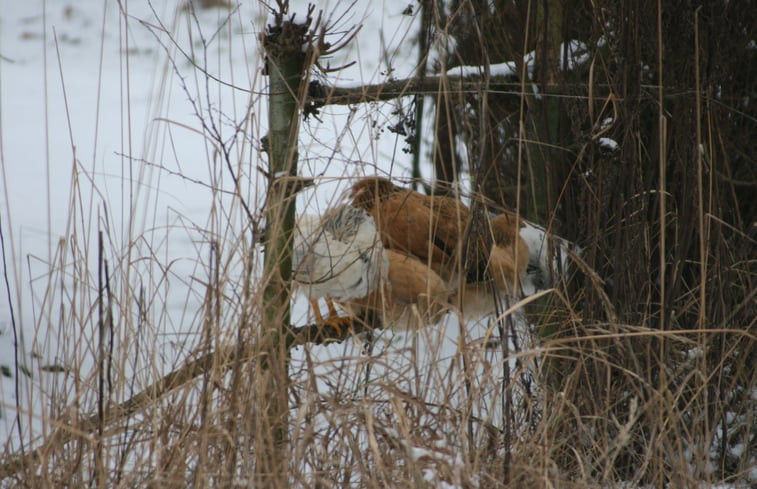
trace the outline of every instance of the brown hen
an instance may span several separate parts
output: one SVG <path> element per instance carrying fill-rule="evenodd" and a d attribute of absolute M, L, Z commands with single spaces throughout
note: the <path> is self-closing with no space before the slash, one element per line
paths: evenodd
<path fill-rule="evenodd" d="M 374 217 L 384 248 L 418 259 L 413 268 L 417 273 L 424 273 L 419 265 L 448 283 L 458 291 L 455 301 L 468 317 L 485 315 L 493 312 L 494 304 L 490 287 L 482 279 L 481 270 L 488 270 L 498 295 L 515 295 L 529 261 L 529 249 L 519 234 L 521 223 L 516 215 L 507 213 L 497 215 L 489 220 L 488 227 L 491 239 L 476 239 L 475 243 L 481 247 L 481 262 L 472 264 L 473 273 L 460 273 L 464 241 L 472 238 L 466 235 L 471 217 L 471 210 L 458 199 L 444 196 L 426 196 L 415 191 L 397 186 L 387 179 L 379 177 L 366 177 L 353 184 L 351 193 L 352 205 L 364 209 Z M 399 293 L 392 290 L 391 297 L 397 297 Z"/>
<path fill-rule="evenodd" d="M 375 323 L 376 319 L 380 319 L 383 326 L 390 327 L 395 330 L 414 329 L 438 322 L 449 309 L 451 290 L 447 283 L 435 272 L 414 256 L 390 249 L 385 250 L 389 264 L 387 277 L 378 288 L 364 297 L 340 302 L 340 306 L 351 316 Z"/>
<path fill-rule="evenodd" d="M 412 190 L 399 187 L 387 179 L 379 177 L 368 177 L 360 180 L 353 185 L 351 194 L 353 206 L 363 208 L 373 216 L 385 248 L 399 251 L 416 257 L 447 280 L 454 275 L 455 261 L 460 252 L 461 241 L 470 213 L 469 208 L 457 199 L 441 196 L 427 196 Z"/>

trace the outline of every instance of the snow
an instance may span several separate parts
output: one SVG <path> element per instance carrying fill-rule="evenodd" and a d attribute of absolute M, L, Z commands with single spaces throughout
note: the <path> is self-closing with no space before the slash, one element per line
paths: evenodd
<path fill-rule="evenodd" d="M 542 98 L 540 90 L 537 84 L 533 83 L 531 83 L 532 91 L 534 95 L 536 100 L 541 100 Z"/>
<path fill-rule="evenodd" d="M 586 44 L 577 40 L 573 40 L 566 43 L 562 43 L 560 47 L 561 58 L 560 66 L 565 68 L 566 71 L 571 71 L 588 62 L 590 58 Z"/>
<path fill-rule="evenodd" d="M 560 69 L 571 71 L 587 63 L 590 59 L 590 55 L 586 44 L 577 40 L 573 40 L 566 43 L 561 43 L 560 48 Z M 489 65 L 489 72 L 490 76 L 509 77 L 520 77 L 521 74 L 516 63 L 512 61 L 508 61 Z M 462 65 L 447 69 L 447 74 L 462 77 L 479 77 L 485 74 L 484 67 L 475 65 Z M 534 63 L 536 58 L 535 51 L 530 51 L 523 56 L 523 62 L 525 66 L 527 74 L 527 79 L 532 80 L 533 76 Z M 538 95 L 538 91 L 535 88 L 534 93 Z"/>
<path fill-rule="evenodd" d="M 599 126 L 599 130 L 603 130 L 607 128 L 612 125 L 614 121 L 612 117 L 605 117 L 601 122 Z"/>
<path fill-rule="evenodd" d="M 617 142 L 614 140 L 610 138 L 605 137 L 601 137 L 597 139 L 600 146 L 607 149 L 611 151 L 613 151 L 617 150 L 619 146 Z"/>
<path fill-rule="evenodd" d="M 692 359 L 700 358 L 704 356 L 704 351 L 699 347 L 694 347 L 685 352 L 687 356 Z"/>
<path fill-rule="evenodd" d="M 491 64 L 489 67 L 489 72 L 490 76 L 498 76 L 505 77 L 518 76 L 517 67 L 514 62 L 505 62 L 503 63 Z M 457 76 L 463 77 L 484 76 L 484 67 L 480 66 L 460 66 L 447 69 L 447 74 Z"/>
<path fill-rule="evenodd" d="M 255 167 L 266 168 L 266 160 L 258 161 L 259 140 L 244 141 L 244 132 L 266 133 L 265 78 L 261 75 L 258 36 L 267 20 L 265 8 L 252 1 L 229 13 L 222 10 L 198 11 L 198 25 L 178 20 L 176 2 L 159 3 L 155 12 L 147 1 L 124 2 L 127 18 L 112 1 L 86 0 L 73 5 L 0 0 L 0 105 L 4 198 L 2 214 L 21 356 L 35 377 L 22 377 L 22 392 L 38 392 L 54 375 L 40 371 L 41 365 L 74 362 L 85 372 L 92 367 L 92 356 L 73 353 L 74 338 L 58 335 L 54 296 L 45 293 L 51 280 L 73 290 L 67 272 L 57 280 L 49 265 L 59 262 L 63 272 L 73 265 L 70 253 L 82 253 L 77 265 L 88 268 L 90 278 L 97 275 L 96 231 L 104 228 L 109 240 L 105 250 L 113 271 L 120 266 L 118 255 L 128 250 L 137 265 L 142 255 L 157 257 L 167 268 L 158 271 L 134 265 L 135 277 L 143 284 L 155 276 L 163 277 L 154 292 L 167 301 L 151 336 L 165 372 L 185 355 L 182 345 L 196 333 L 192 322 L 202 298 L 202 287 L 204 244 L 215 228 L 231 237 L 244 232 L 228 194 L 235 187 L 228 173 L 209 164 L 217 161 L 217 145 L 204 134 L 200 118 L 214 120 L 223 140 L 237 139 L 232 160 L 252 210 L 261 206 L 265 181 Z M 302 124 L 300 144 L 301 175 L 316 177 L 316 185 L 297 196 L 298 211 L 319 213 L 335 202 L 353 176 L 409 167 L 408 156 L 395 151 L 396 136 L 380 133 L 390 109 L 367 105 L 359 107 L 326 107 L 322 112 L 323 125 L 312 120 Z M 416 18 L 392 15 L 392 2 L 362 1 L 345 17 L 346 2 L 327 2 L 321 5 L 344 29 L 364 22 L 358 41 L 330 60 L 334 65 L 357 59 L 358 64 L 333 76 L 339 82 L 347 78 L 363 84 L 383 80 L 383 54 L 390 54 L 394 76 L 411 76 L 413 54 L 400 51 Z M 1 387 L 5 404 L 0 423 L 1 438 L 12 432 L 15 380 L 4 376 Z M 0 353 L 11 366 L 14 350 L 8 305 L 4 300 L 0 316 Z M 298 323 L 307 320 L 307 301 L 296 297 L 293 316 Z M 230 220 L 226 228 L 219 228 L 209 209 L 217 205 Z M 38 414 L 44 399 L 34 393 L 20 400 Z M 202 70 L 227 83 L 207 91 Z M 374 41 L 384 26 L 393 35 L 382 44 Z M 293 2 L 292 12 L 303 12 L 307 2 Z M 31 418 L 32 430 L 42 429 L 38 418 Z M 195 69 L 189 61 L 191 53 L 201 69 Z M 364 122 L 378 119 L 378 126 Z"/>

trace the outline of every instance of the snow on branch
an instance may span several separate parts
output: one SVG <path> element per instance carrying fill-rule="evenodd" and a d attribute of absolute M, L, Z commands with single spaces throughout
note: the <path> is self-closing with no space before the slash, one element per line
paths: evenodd
<path fill-rule="evenodd" d="M 479 76 L 462 77 L 458 76 L 441 75 L 430 77 L 388 81 L 383 83 L 350 87 L 340 87 L 326 85 L 316 80 L 310 83 L 308 92 L 310 105 L 316 107 L 321 107 L 327 105 L 344 105 L 391 100 L 402 96 L 423 95 L 432 95 L 444 91 L 459 93 L 479 93 L 483 90 L 520 97 L 521 93 L 521 83 L 513 82 L 511 77 L 499 76 L 492 76 L 486 87 Z"/>

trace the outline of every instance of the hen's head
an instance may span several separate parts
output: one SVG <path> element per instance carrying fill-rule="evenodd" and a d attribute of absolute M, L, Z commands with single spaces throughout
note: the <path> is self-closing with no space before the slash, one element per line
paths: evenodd
<path fill-rule="evenodd" d="M 350 194 L 351 201 L 353 206 L 362 208 L 367 210 L 372 208 L 375 204 L 393 193 L 401 190 L 401 188 L 397 187 L 388 179 L 381 177 L 365 177 L 353 184 Z"/>

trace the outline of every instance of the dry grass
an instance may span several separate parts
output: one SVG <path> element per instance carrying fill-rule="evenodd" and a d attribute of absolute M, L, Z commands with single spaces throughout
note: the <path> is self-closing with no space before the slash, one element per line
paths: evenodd
<path fill-rule="evenodd" d="M 484 326 L 460 328 L 455 318 L 413 334 L 383 333 L 370 351 L 361 337 L 329 345 L 302 345 L 292 348 L 288 371 L 278 382 L 288 402 L 287 474 L 293 487 L 637 487 L 692 487 L 699 483 L 755 484 L 757 389 L 755 311 L 754 214 L 709 173 L 731 134 L 714 99 L 673 100 L 668 125 L 684 124 L 684 111 L 709 113 L 692 140 L 711 160 L 696 159 L 671 128 L 670 144 L 679 151 L 662 164 L 669 176 L 709 189 L 705 197 L 687 206 L 685 190 L 670 187 L 666 206 L 653 191 L 660 177 L 631 169 L 625 179 L 618 176 L 626 166 L 658 164 L 658 159 L 636 151 L 656 151 L 627 127 L 663 112 L 652 102 L 630 115 L 621 101 L 615 108 L 618 119 L 609 131 L 621 144 L 621 154 L 603 154 L 587 133 L 570 149 L 571 162 L 596 180 L 566 186 L 570 199 L 559 211 L 576 223 L 569 237 L 578 239 L 584 251 L 571 280 L 562 281 L 540 300 L 492 325 L 489 334 L 518 330 L 519 343 L 491 351 L 483 346 Z M 168 223 L 154 222 L 133 235 L 113 229 L 110 206 L 76 197 L 88 191 L 75 186 L 70 206 L 71 228 L 36 281 L 45 283 L 44 295 L 36 298 L 33 350 L 42 352 L 55 363 L 32 373 L 21 398 L 36 409 L 20 412 L 20 428 L 4 446 L 2 487 L 254 487 L 256 453 L 274 453 L 275 435 L 260 428 L 281 420 L 259 419 L 271 399 L 260 395 L 265 361 L 262 292 L 269 277 L 262 277 L 261 236 L 264 184 L 256 169 L 267 161 L 259 146 L 263 98 L 251 95 L 251 114 L 223 114 L 203 102 L 213 81 L 198 70 L 195 89 L 184 86 L 208 143 L 209 217 L 201 226 L 180 215 Z M 191 253 L 182 264 L 167 260 L 177 239 Z M 183 312 L 174 311 L 176 288 L 184 290 Z M 614 62 L 621 43 L 601 51 Z M 611 93 L 617 81 L 609 71 L 602 72 Z M 584 98 L 565 113 L 573 118 L 585 104 Z M 530 332 L 522 331 L 523 316 L 534 323 Z M 391 110 L 378 105 L 374 113 L 384 115 Z M 293 323 L 308 322 L 295 314 Z"/>

